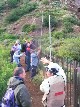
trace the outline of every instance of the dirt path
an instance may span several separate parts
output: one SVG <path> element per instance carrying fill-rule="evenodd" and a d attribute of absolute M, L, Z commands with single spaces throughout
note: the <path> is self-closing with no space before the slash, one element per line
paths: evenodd
<path fill-rule="evenodd" d="M 26 75 L 26 84 L 31 95 L 32 101 L 32 107 L 43 107 L 42 102 L 41 104 L 42 95 L 43 95 L 40 90 L 38 85 L 36 85 L 31 81 L 29 76 L 29 72 L 27 72 Z"/>

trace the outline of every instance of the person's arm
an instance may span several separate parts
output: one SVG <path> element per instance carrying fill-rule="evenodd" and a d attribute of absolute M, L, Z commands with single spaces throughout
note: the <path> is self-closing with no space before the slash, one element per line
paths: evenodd
<path fill-rule="evenodd" d="M 18 94 L 18 99 L 19 101 L 21 106 L 24 107 L 31 107 L 31 99 L 28 91 L 25 85 L 23 88 L 21 88 Z"/>
<path fill-rule="evenodd" d="M 50 64 L 50 62 L 52 62 L 47 59 L 43 57 L 43 59 L 42 57 L 40 61 L 44 64 Z"/>
<path fill-rule="evenodd" d="M 49 92 L 49 87 L 50 89 L 49 84 L 47 79 L 44 79 L 44 80 L 40 86 L 40 90 L 46 94 L 50 93 Z"/>
<path fill-rule="evenodd" d="M 14 53 L 14 56 L 19 58 L 20 57 L 24 54 L 20 54 L 20 55 Z"/>

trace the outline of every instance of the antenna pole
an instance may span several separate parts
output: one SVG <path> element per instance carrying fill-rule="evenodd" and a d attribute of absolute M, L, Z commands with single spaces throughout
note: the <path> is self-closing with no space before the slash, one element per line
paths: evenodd
<path fill-rule="evenodd" d="M 50 14 L 49 17 L 49 33 L 50 45 L 50 62 L 51 60 L 51 46 L 52 48 L 51 43 L 51 30 L 50 19 Z"/>

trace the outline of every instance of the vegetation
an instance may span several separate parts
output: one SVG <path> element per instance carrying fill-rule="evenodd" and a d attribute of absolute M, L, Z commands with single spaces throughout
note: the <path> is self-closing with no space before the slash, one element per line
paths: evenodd
<path fill-rule="evenodd" d="M 2 23 L 2 19 L 0 22 L 0 72 L 1 70 L 0 79 L 0 100 L 7 87 L 7 82 L 10 76 L 12 76 L 13 70 L 15 66 L 16 65 L 10 64 L 10 49 L 12 45 L 18 37 L 21 41 L 24 41 L 24 35 L 19 36 L 15 36 L 6 32 L 8 32 L 7 27 L 12 23 L 17 21 L 18 24 L 22 16 L 27 15 L 25 16 L 30 15 L 36 18 L 36 17 L 40 19 L 38 20 L 41 20 L 41 15 L 42 15 L 41 11 L 43 10 L 43 25 L 42 27 L 44 31 L 44 28 L 48 29 L 49 25 L 49 15 L 51 15 L 51 36 L 52 48 L 51 46 L 52 54 L 53 56 L 64 57 L 68 57 L 69 59 L 73 59 L 79 61 L 80 61 L 80 35 L 79 31 L 78 33 L 74 31 L 74 25 L 80 27 L 80 21 L 76 16 L 71 14 L 67 9 L 67 7 L 61 8 L 61 6 L 60 2 L 54 2 L 50 5 L 52 5 L 52 8 L 49 9 L 49 5 L 48 7 L 49 1 L 47 0 L 39 0 L 39 4 L 37 4 L 31 0 L 7 0 L 7 3 L 5 3 L 5 1 L 0 0 L 0 18 L 4 19 L 6 16 L 6 21 L 9 25 L 8 24 L 6 27 L 5 20 L 3 25 Z M 45 34 L 41 37 L 37 37 L 36 41 L 37 40 L 41 40 L 42 50 L 43 53 L 45 54 L 49 54 L 50 48 L 49 33 Z M 23 26 L 22 31 L 27 33 L 25 34 L 27 34 L 36 30 L 37 27 L 36 22 L 34 25 L 30 23 Z M 33 81 L 36 83 L 40 84 L 43 78 L 42 79 L 42 74 L 38 74 Z M 25 38 L 29 40 L 31 39 L 30 36 L 29 36 Z M 41 27 L 41 22 L 39 22 L 39 27 Z M 45 8 L 40 8 L 43 6 Z M 15 26 L 15 23 L 14 24 Z"/>
<path fill-rule="evenodd" d="M 16 21 L 24 15 L 29 13 L 37 8 L 37 4 L 35 3 L 30 3 L 26 4 L 21 7 L 19 7 L 11 11 L 11 14 L 10 12 L 9 16 L 6 17 L 6 21 L 7 23 L 11 23 Z"/>
<path fill-rule="evenodd" d="M 15 8 L 20 1 L 21 0 L 7 0 L 8 7 L 13 8 Z"/>
<path fill-rule="evenodd" d="M 4 8 L 5 8 L 5 4 L 4 3 L 0 3 L 0 13 L 3 12 Z"/>
<path fill-rule="evenodd" d="M 59 56 L 64 57 L 62 56 L 67 57 L 68 57 L 74 60 L 80 61 L 80 38 L 67 38 L 69 39 L 65 39 L 63 43 L 59 48 L 58 53 Z"/>
<path fill-rule="evenodd" d="M 12 76 L 14 67 L 15 67 L 15 64 L 11 64 L 10 61 L 10 54 L 11 42 L 14 42 L 17 38 L 15 36 L 7 34 L 2 33 L 0 36 L 0 72 L 1 70 L 0 75 L 0 86 L 1 84 L 0 89 L 0 101 L 7 87 L 7 83 L 8 79 Z M 6 42 L 4 41 L 7 40 Z"/>
<path fill-rule="evenodd" d="M 56 27 L 58 23 L 58 22 L 54 16 L 52 14 L 50 17 L 50 21 L 51 27 Z M 47 15 L 45 15 L 44 20 L 43 26 L 48 27 L 49 27 L 49 14 Z"/>
<path fill-rule="evenodd" d="M 36 29 L 36 25 L 34 25 L 26 24 L 25 26 L 24 24 L 22 31 L 25 32 L 29 33 L 30 32 L 34 31 Z"/>

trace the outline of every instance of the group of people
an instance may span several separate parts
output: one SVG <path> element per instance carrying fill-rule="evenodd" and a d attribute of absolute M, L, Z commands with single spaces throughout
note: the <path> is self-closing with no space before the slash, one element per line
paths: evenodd
<path fill-rule="evenodd" d="M 13 59 L 10 60 L 12 61 L 13 63 L 15 59 L 14 57 L 16 56 L 16 58 L 18 57 L 19 61 L 15 63 L 19 66 L 14 69 L 13 77 L 10 78 L 7 85 L 8 85 L 8 89 L 9 87 L 13 87 L 17 85 L 18 85 L 15 89 L 14 91 L 15 95 L 15 100 L 18 106 L 19 107 L 31 107 L 32 105 L 30 94 L 26 86 L 25 85 L 25 81 L 24 83 L 26 72 L 26 70 L 22 67 L 24 66 L 20 66 L 20 60 L 20 56 L 22 56 L 22 53 L 20 53 L 20 51 L 23 52 L 26 56 L 27 58 L 25 59 L 28 61 L 30 61 L 31 71 L 33 72 L 31 76 L 33 78 L 36 74 L 36 70 L 39 59 L 36 58 L 38 58 L 38 54 L 40 53 L 40 49 L 38 53 L 37 51 L 36 53 L 34 49 L 31 49 L 30 44 L 28 41 L 27 43 L 22 45 L 22 48 L 21 46 L 19 42 L 20 41 L 15 41 L 17 42 L 16 43 L 18 42 L 17 47 L 16 49 L 15 46 L 16 48 L 16 44 L 12 47 L 12 50 L 10 50 L 15 52 L 12 53 L 11 51 L 11 56 L 12 55 L 13 55 Z M 64 101 L 65 99 L 65 92 L 66 80 L 66 76 L 64 71 L 61 66 L 60 66 L 56 63 L 54 63 L 50 61 L 46 58 L 41 58 L 40 60 L 43 64 L 47 64 L 48 65 L 43 67 L 45 67 L 45 75 L 44 79 L 41 84 L 40 86 L 40 90 L 45 94 L 43 94 L 42 103 L 44 107 L 65 107 Z M 14 55 L 17 53 L 18 50 L 18 55 L 19 56 Z M 21 83 L 23 82 L 23 84 L 19 84 Z M 27 57 L 28 55 L 30 57 Z M 29 68 L 26 69 L 29 70 Z M 15 51 L 13 50 L 15 49 Z M 37 105 L 35 106 L 37 107 Z M 28 65 L 28 62 L 27 63 Z"/>
<path fill-rule="evenodd" d="M 32 79 L 36 74 L 36 72 L 39 61 L 39 55 L 41 50 L 39 49 L 41 48 L 36 49 L 36 47 L 32 40 L 29 42 L 28 43 L 27 39 L 25 43 L 21 45 L 19 40 L 16 40 L 15 44 L 12 46 L 10 53 L 11 57 L 11 62 L 13 63 L 17 63 L 15 64 L 19 67 L 24 66 L 25 70 L 26 70 L 26 72 L 30 71 L 31 77 Z M 23 59 L 24 61 L 25 62 L 22 61 Z"/>

